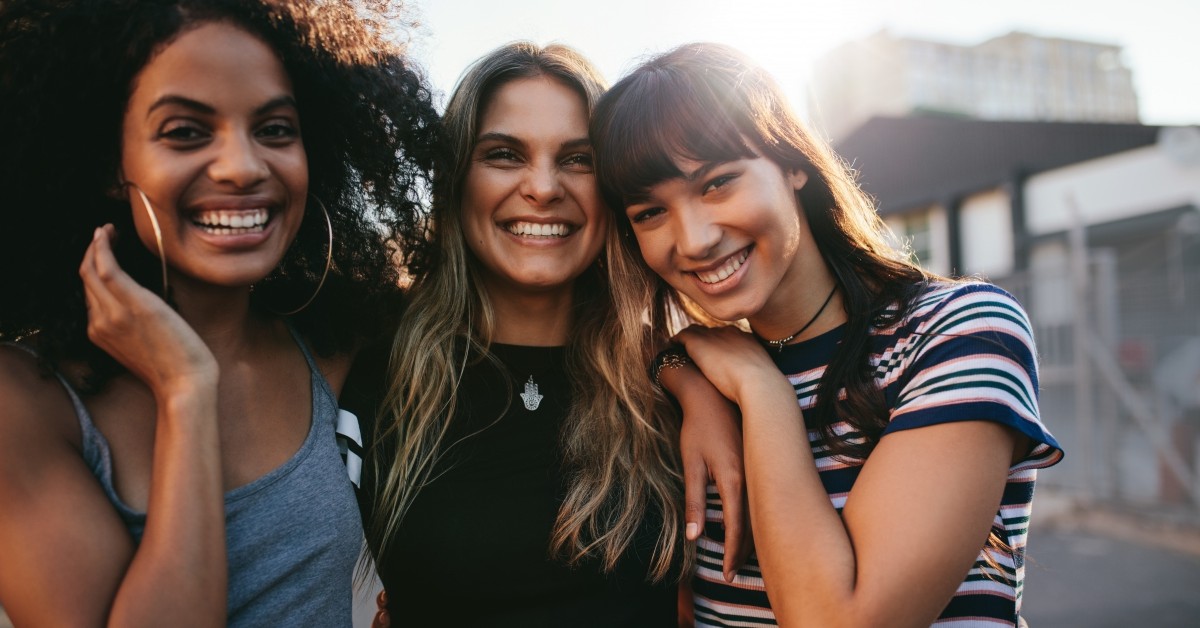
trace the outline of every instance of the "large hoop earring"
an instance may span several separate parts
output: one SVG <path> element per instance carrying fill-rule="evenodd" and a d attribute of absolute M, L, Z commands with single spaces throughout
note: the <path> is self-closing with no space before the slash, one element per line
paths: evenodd
<path fill-rule="evenodd" d="M 167 261 L 164 248 L 161 228 L 155 212 L 147 196 L 140 187 L 133 183 L 126 181 L 122 186 L 132 187 L 138 194 L 149 217 L 154 234 L 161 264 L 162 280 L 162 295 L 164 299 L 168 299 L 168 270 Z"/>
<path fill-rule="evenodd" d="M 316 288 L 311 296 L 302 304 L 296 309 L 284 312 L 275 312 L 280 316 L 288 316 L 296 314 L 308 307 L 315 299 L 324 285 L 332 264 L 333 230 L 330 216 L 323 202 L 316 196 L 310 193 L 309 197 L 316 201 L 321 208 L 327 229 L 327 254 L 324 268 L 320 279 Z"/>

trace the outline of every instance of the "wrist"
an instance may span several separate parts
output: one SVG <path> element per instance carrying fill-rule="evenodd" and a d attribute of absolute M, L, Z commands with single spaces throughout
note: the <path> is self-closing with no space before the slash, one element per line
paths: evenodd
<path fill-rule="evenodd" d="M 735 395 L 734 402 L 741 406 L 748 403 L 752 404 L 757 402 L 775 399 L 786 399 L 795 404 L 795 391 L 790 382 L 775 369 L 770 372 L 758 377 L 745 377 L 740 380 L 738 388 L 734 391 Z"/>
<path fill-rule="evenodd" d="M 661 378 L 664 370 L 674 370 L 693 363 L 686 351 L 681 345 L 673 344 L 668 346 L 656 355 L 650 367 L 650 375 L 653 382 L 660 387 L 664 386 Z"/>
<path fill-rule="evenodd" d="M 156 399 L 165 406 L 192 405 L 216 399 L 219 382 L 219 371 L 214 364 L 211 368 L 205 368 L 193 371 L 185 375 L 169 379 L 162 384 L 159 389 L 154 391 Z"/>

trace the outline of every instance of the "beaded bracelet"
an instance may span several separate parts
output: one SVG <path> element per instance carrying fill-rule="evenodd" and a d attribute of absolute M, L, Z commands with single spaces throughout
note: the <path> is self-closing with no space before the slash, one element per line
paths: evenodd
<path fill-rule="evenodd" d="M 655 384 L 661 386 L 660 375 L 663 369 L 667 368 L 672 369 L 679 368 L 693 362 L 681 345 L 670 345 L 657 354 L 651 366 L 650 372 L 651 377 Z"/>

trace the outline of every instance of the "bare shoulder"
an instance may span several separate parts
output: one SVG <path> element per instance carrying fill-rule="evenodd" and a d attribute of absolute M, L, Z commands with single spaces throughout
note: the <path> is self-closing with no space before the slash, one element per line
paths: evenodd
<path fill-rule="evenodd" d="M 19 349 L 0 346 L 0 457 L 0 499 L 6 516 L 0 517 L 0 555 L 4 556 L 5 569 L 0 570 L 0 601 L 16 625 L 80 625 L 101 622 L 132 553 L 132 543 L 125 528 L 80 454 L 80 432 L 73 405 L 58 378 L 44 373 L 34 357 Z"/>
<path fill-rule="evenodd" d="M 52 374 L 47 374 L 32 354 L 12 346 L 0 346 L 0 428 L 0 498 L 7 504 L 14 495 L 27 493 L 47 468 L 61 462 L 79 458 L 81 434 L 74 407 L 62 383 Z"/>
<path fill-rule="evenodd" d="M 0 398 L 4 400 L 0 407 L 0 458 L 12 459 L 9 454 L 19 456 L 18 452 L 11 452 L 7 449 L 17 444 L 17 449 L 25 450 L 46 439 L 64 440 L 78 446 L 80 434 L 73 405 L 64 387 L 54 375 L 46 373 L 32 354 L 12 346 L 0 346 Z"/>

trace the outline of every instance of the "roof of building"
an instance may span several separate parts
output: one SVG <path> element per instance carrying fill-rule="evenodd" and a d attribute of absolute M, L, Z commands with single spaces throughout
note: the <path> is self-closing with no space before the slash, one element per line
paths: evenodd
<path fill-rule="evenodd" d="M 876 199 L 882 215 L 936 203 L 943 203 L 1006 183 L 1018 175 L 1025 176 L 1074 163 L 1154 144 L 1160 127 L 1129 123 L 1000 121 L 934 116 L 874 117 L 835 145 L 836 151 L 859 173 L 859 181 L 865 191 Z"/>

